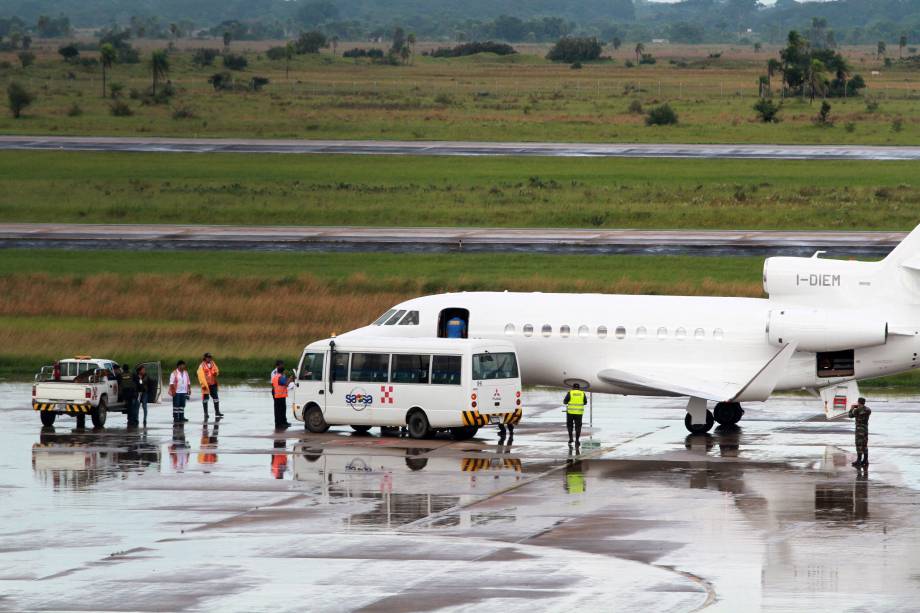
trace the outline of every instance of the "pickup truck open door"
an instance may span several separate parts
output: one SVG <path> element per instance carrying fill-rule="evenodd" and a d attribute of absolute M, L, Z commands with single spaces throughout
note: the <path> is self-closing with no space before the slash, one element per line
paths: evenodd
<path fill-rule="evenodd" d="M 142 366 L 146 368 L 146 374 L 148 378 L 156 382 L 155 392 L 151 395 L 148 396 L 148 403 L 159 403 L 161 398 L 162 390 L 162 370 L 160 362 L 147 362 L 136 365 L 136 369 Z"/>

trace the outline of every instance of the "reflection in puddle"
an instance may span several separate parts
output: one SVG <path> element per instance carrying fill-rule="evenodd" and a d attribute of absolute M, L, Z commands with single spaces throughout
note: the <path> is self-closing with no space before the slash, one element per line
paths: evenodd
<path fill-rule="evenodd" d="M 42 428 L 39 442 L 32 446 L 32 465 L 34 474 L 44 483 L 49 484 L 56 489 L 86 489 L 103 480 L 120 478 L 132 473 L 142 473 L 152 466 L 158 469 L 160 462 L 160 452 L 157 444 L 148 440 L 146 432 L 121 430 L 60 432 L 53 427 Z"/>
<path fill-rule="evenodd" d="M 495 456 L 440 454 L 429 448 L 376 447 L 372 449 L 339 449 L 323 451 L 312 447 L 306 442 L 295 446 L 293 454 L 293 478 L 298 481 L 316 485 L 324 502 L 347 500 L 354 501 L 377 501 L 372 509 L 351 514 L 345 520 L 346 525 L 374 526 L 388 528 L 402 526 L 456 507 L 468 504 L 519 481 L 523 476 L 521 459 L 499 455 Z M 459 527 L 513 520 L 513 518 L 487 513 L 465 513 L 461 511 L 432 522 L 435 527 Z"/>

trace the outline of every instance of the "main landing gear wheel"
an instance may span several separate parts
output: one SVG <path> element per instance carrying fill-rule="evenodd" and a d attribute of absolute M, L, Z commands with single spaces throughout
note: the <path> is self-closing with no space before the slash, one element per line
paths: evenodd
<path fill-rule="evenodd" d="M 308 409 L 304 417 L 305 428 L 312 433 L 316 433 L 318 434 L 326 432 L 329 428 L 329 424 L 326 423 L 322 412 L 319 407 L 314 405 Z"/>
<path fill-rule="evenodd" d="M 52 411 L 40 411 L 40 416 L 42 424 L 47 427 L 52 426 L 54 423 L 56 418 L 56 414 Z"/>
<path fill-rule="evenodd" d="M 744 414 L 744 411 L 739 403 L 720 402 L 716 404 L 713 411 L 714 419 L 721 426 L 729 426 L 736 425 L 741 419 Z"/>
<path fill-rule="evenodd" d="M 370 430 L 372 426 L 360 425 L 351 425 L 350 427 L 357 433 L 362 435 L 367 434 Z"/>
<path fill-rule="evenodd" d="M 421 439 L 428 438 L 432 433 L 428 419 L 424 412 L 420 410 L 414 410 L 409 416 L 407 422 L 408 431 L 410 436 L 415 439 Z"/>
<path fill-rule="evenodd" d="M 706 422 L 703 424 L 692 424 L 691 416 L 688 412 L 685 418 L 685 426 L 688 431 L 694 434 L 700 434 L 705 433 L 711 430 L 715 422 L 715 420 L 712 412 L 708 410 L 706 412 Z"/>

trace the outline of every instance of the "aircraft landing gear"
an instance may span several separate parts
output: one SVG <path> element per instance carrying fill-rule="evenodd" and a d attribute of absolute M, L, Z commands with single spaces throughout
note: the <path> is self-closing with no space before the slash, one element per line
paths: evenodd
<path fill-rule="evenodd" d="M 691 397 L 688 403 L 687 410 L 687 414 L 685 418 L 685 426 L 690 433 L 697 434 L 705 433 L 711 430 L 715 422 L 713 413 L 707 409 L 707 404 L 705 399 Z"/>
<path fill-rule="evenodd" d="M 714 419 L 721 426 L 734 426 L 739 422 L 744 414 L 744 411 L 739 403 L 729 402 L 721 402 L 716 404 L 713 411 Z"/>

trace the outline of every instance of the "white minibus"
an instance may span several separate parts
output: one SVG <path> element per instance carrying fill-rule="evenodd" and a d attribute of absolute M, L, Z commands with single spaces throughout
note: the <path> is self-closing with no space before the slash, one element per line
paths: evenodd
<path fill-rule="evenodd" d="M 481 426 L 493 424 L 517 424 L 522 417 L 521 382 L 515 350 L 511 342 L 470 339 L 350 337 L 346 336 L 314 342 L 306 347 L 298 365 L 296 382 L 291 391 L 294 418 L 305 422 L 306 429 L 315 433 L 325 432 L 332 425 L 348 425 L 358 432 L 366 432 L 372 427 L 407 427 L 410 436 L 417 439 L 429 437 L 438 431 L 447 430 L 458 440 L 473 438 Z"/>

